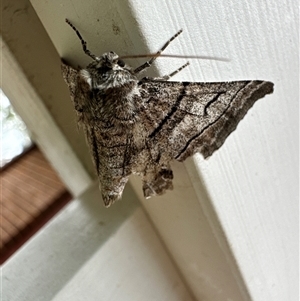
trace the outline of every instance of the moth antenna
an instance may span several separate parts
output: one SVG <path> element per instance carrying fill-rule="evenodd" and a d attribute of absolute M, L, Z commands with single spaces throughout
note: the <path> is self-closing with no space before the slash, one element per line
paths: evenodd
<path fill-rule="evenodd" d="M 159 57 L 176 58 L 182 58 L 195 59 L 214 60 L 226 62 L 229 62 L 230 60 L 230 59 L 219 57 L 207 56 L 189 55 L 177 55 L 167 54 L 155 53 L 151 53 L 149 54 L 131 55 L 120 56 L 120 59 L 124 59 L 141 58 L 146 58 L 150 57 L 155 58 Z"/>
<path fill-rule="evenodd" d="M 162 55 L 161 54 L 174 39 L 180 35 L 183 31 L 182 29 L 180 30 L 166 42 L 163 46 L 156 54 L 152 56 L 150 60 L 146 62 L 145 63 L 134 70 L 134 74 L 137 74 L 146 69 L 150 67 L 158 56 Z"/>
<path fill-rule="evenodd" d="M 100 58 L 91 53 L 91 51 L 87 49 L 87 43 L 82 37 L 80 33 L 74 25 L 67 19 L 65 19 L 66 23 L 70 25 L 70 27 L 74 30 L 81 42 L 83 49 L 84 53 L 91 57 L 92 59 L 96 61 L 100 61 Z"/>

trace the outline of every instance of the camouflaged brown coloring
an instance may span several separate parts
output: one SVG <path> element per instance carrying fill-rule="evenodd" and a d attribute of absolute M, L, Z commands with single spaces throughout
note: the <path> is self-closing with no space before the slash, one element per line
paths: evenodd
<path fill-rule="evenodd" d="M 126 183 L 130 174 L 137 174 L 142 177 L 144 197 L 148 198 L 155 195 L 160 195 L 173 188 L 172 183 L 173 175 L 170 165 L 171 160 L 183 161 L 188 157 L 199 152 L 206 158 L 213 154 L 224 142 L 255 102 L 266 95 L 273 92 L 273 83 L 264 81 L 245 81 L 210 83 L 172 82 L 161 79 L 146 78 L 139 80 L 135 71 L 121 61 L 114 52 L 109 52 L 93 62 L 84 69 L 77 70 L 62 62 L 62 70 L 63 76 L 70 90 L 70 94 L 78 117 L 78 121 L 84 130 L 101 186 L 103 201 L 107 207 L 121 198 Z M 136 68 L 140 70 L 145 68 Z"/>

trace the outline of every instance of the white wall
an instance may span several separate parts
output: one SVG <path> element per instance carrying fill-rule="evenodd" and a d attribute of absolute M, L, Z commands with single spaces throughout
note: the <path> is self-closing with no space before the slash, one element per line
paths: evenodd
<path fill-rule="evenodd" d="M 298 126 L 299 98 L 299 79 L 298 8 L 295 1 L 194 1 L 131 1 L 136 17 L 147 40 L 151 51 L 155 50 L 175 32 L 180 28 L 184 28 L 184 32 L 167 53 L 194 54 L 203 54 L 227 57 L 231 59 L 230 63 L 193 61 L 192 66 L 176 76 L 176 80 L 205 81 L 224 81 L 244 79 L 261 79 L 273 81 L 275 85 L 275 92 L 256 104 L 222 148 L 207 161 L 198 156 L 194 158 L 195 166 L 190 160 L 186 166 L 204 211 L 210 214 L 210 206 L 203 199 L 203 189 L 201 182 L 205 185 L 239 267 L 253 300 L 296 300 L 298 285 L 298 205 L 299 176 L 298 172 L 299 130 Z M 169 61 L 161 59 L 158 63 L 161 74 L 169 73 Z M 217 228 L 217 222 L 212 218 L 211 223 L 213 229 Z M 155 218 L 160 215 L 158 205 L 154 214 Z M 167 232 L 161 223 L 161 233 Z M 170 235 L 164 238 L 171 240 Z M 197 291 L 197 283 L 193 286 Z"/>
<path fill-rule="evenodd" d="M 165 300 L 188 301 L 194 300 L 168 255 L 144 212 L 131 191 L 124 194 L 124 202 L 120 202 L 109 211 L 99 202 L 100 196 L 98 185 L 94 185 L 80 197 L 69 204 L 41 231 L 9 260 L 3 267 L 2 294 L 3 300 L 16 301 L 31 300 L 46 301 L 51 300 L 55 301 L 108 300 Z"/>

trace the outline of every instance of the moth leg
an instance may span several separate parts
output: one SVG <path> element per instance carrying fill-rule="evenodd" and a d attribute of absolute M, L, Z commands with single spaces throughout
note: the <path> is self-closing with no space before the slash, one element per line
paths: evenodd
<path fill-rule="evenodd" d="M 108 177 L 110 178 L 100 179 L 101 186 L 100 189 L 102 193 L 103 202 L 105 207 L 110 207 L 113 203 L 121 198 L 123 191 L 128 180 L 128 177 Z"/>
<path fill-rule="evenodd" d="M 163 167 L 157 172 L 158 171 L 147 172 L 143 179 L 143 190 L 144 196 L 146 199 L 152 197 L 150 196 L 160 195 L 164 194 L 166 190 L 172 190 L 173 188 L 172 179 L 173 181 L 173 173 L 171 169 L 169 168 Z"/>
<path fill-rule="evenodd" d="M 179 68 L 171 73 L 162 77 L 157 77 L 151 78 L 147 77 L 143 78 L 143 80 L 160 81 L 166 81 L 170 79 L 172 77 L 178 73 L 183 69 L 187 67 L 190 63 L 188 61 L 187 63 L 183 65 Z"/>
<path fill-rule="evenodd" d="M 156 59 L 167 47 L 174 39 L 182 33 L 182 29 L 181 29 L 163 45 L 163 46 L 156 54 L 156 55 L 149 60 L 145 62 L 145 63 L 138 67 L 134 70 L 134 74 L 137 74 L 146 69 L 149 68 Z"/>

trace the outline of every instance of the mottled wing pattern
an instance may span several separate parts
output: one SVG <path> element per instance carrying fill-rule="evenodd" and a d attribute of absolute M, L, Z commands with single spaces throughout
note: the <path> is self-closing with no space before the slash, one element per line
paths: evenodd
<path fill-rule="evenodd" d="M 77 114 L 78 121 L 84 128 L 86 124 L 87 126 L 91 116 L 89 115 L 90 111 L 87 107 L 89 106 L 89 101 L 91 97 L 90 94 L 91 89 L 85 78 L 82 76 L 80 76 L 80 71 L 79 71 L 68 65 L 62 60 L 61 67 L 63 77 L 69 88 L 70 94 L 71 99 Z"/>
<path fill-rule="evenodd" d="M 92 157 L 98 176 L 100 167 L 98 151 L 96 134 L 93 128 L 89 122 L 90 119 L 89 112 L 86 108 L 88 104 L 90 97 L 90 88 L 84 80 L 79 76 L 79 71 L 66 64 L 63 60 L 61 66 L 62 73 L 63 77 L 69 88 L 70 96 L 77 114 L 78 121 L 84 130 L 89 147 L 92 154 Z"/>
<path fill-rule="evenodd" d="M 142 94 L 145 103 L 144 124 L 149 140 L 152 156 L 158 160 L 162 160 L 170 158 L 182 161 L 197 152 L 199 152 L 206 158 L 213 154 L 214 151 L 221 147 L 231 132 L 235 130 L 239 122 L 256 101 L 273 91 L 273 83 L 264 81 L 245 81 L 210 83 L 203 83 L 152 81 L 141 82 Z"/>
<path fill-rule="evenodd" d="M 69 88 L 71 98 L 74 104 L 74 99 L 77 81 L 77 77 L 78 71 L 75 69 L 66 64 L 63 60 L 61 63 L 61 68 L 63 77 Z"/>

